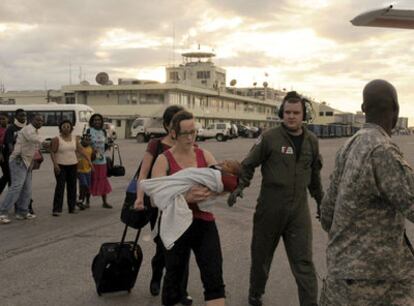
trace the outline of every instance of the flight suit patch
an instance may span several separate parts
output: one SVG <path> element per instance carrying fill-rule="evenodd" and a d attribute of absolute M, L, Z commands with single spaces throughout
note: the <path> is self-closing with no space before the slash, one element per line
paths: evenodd
<path fill-rule="evenodd" d="M 282 146 L 281 149 L 281 153 L 283 154 L 287 154 L 291 155 L 294 154 L 293 148 L 289 146 Z"/>

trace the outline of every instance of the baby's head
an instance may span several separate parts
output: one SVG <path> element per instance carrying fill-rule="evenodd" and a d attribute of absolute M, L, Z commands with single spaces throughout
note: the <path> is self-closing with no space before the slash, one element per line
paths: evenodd
<path fill-rule="evenodd" d="M 220 166 L 223 173 L 230 174 L 239 177 L 241 173 L 241 163 L 236 160 L 224 160 L 220 162 L 219 161 L 218 166 Z"/>

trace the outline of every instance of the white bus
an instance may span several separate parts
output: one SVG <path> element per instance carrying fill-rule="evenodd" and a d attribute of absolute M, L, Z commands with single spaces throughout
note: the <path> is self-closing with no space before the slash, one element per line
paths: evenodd
<path fill-rule="evenodd" d="M 27 114 L 28 123 L 35 112 L 36 113 L 40 113 L 44 119 L 44 125 L 39 131 L 40 134 L 48 140 L 52 139 L 54 137 L 59 135 L 58 125 L 63 120 L 70 120 L 73 124 L 74 129 L 72 134 L 81 136 L 88 127 L 89 119 L 94 112 L 92 108 L 83 104 L 65 104 L 49 103 L 47 104 L 31 104 L 23 105 L 19 104 L 7 105 L 0 105 L 0 112 L 8 115 L 9 119 L 9 123 L 13 123 L 14 112 L 21 107 Z"/>

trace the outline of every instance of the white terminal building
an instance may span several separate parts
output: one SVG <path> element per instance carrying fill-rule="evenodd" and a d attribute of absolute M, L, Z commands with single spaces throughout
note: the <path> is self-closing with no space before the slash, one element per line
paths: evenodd
<path fill-rule="evenodd" d="M 270 89 L 265 81 L 261 87 L 235 88 L 236 81 L 232 81 L 230 87 L 226 87 L 226 71 L 213 63 L 212 58 L 216 55 L 211 52 L 196 51 L 182 54 L 182 64 L 166 68 L 166 83 L 161 83 L 154 81 L 131 79 L 119 79 L 117 84 L 113 84 L 106 73 L 99 73 L 96 78 L 98 85 L 91 85 L 86 80 L 76 85 L 65 85 L 59 90 L 35 91 L 15 91 L 0 93 L 0 104 L 22 104 L 23 109 L 24 104 L 45 103 L 53 102 L 71 104 L 76 103 L 88 105 L 109 120 L 114 123 L 119 138 L 126 138 L 130 136 L 130 129 L 136 117 L 160 117 L 167 106 L 175 104 L 181 105 L 193 113 L 198 121 L 205 127 L 212 123 L 219 122 L 226 122 L 239 123 L 264 128 L 272 127 L 278 123 L 277 111 L 285 94 L 285 90 Z M 334 109 L 324 103 L 319 103 L 312 101 L 312 117 L 315 124 L 360 124 L 355 121 L 355 115 Z"/>

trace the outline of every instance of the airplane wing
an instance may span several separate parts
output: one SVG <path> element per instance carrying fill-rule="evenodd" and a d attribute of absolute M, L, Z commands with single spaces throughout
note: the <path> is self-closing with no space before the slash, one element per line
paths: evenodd
<path fill-rule="evenodd" d="M 414 29 L 414 10 L 404 9 L 393 9 L 392 5 L 387 8 L 369 11 L 361 14 L 356 17 L 350 21 L 354 26 L 382 27 L 395 28 Z"/>

